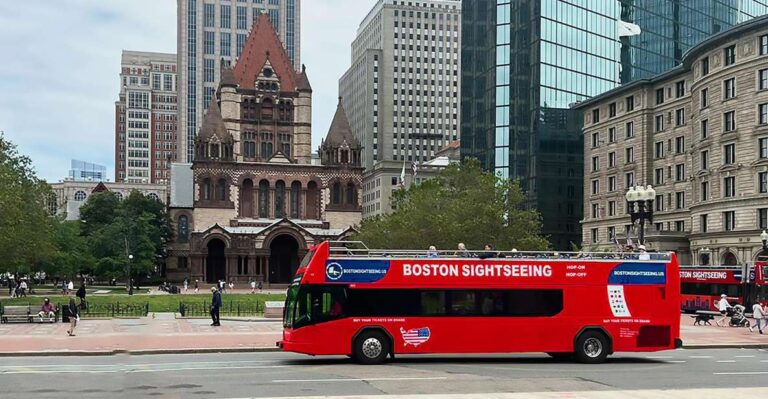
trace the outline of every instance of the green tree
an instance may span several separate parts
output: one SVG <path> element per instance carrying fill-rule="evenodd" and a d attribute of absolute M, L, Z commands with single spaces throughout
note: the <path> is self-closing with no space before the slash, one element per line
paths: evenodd
<path fill-rule="evenodd" d="M 471 250 L 482 249 L 485 244 L 491 244 L 499 250 L 544 250 L 548 248 L 548 241 L 540 235 L 541 223 L 539 213 L 524 208 L 524 195 L 518 182 L 501 178 L 482 170 L 478 161 L 468 160 L 461 164 L 453 165 L 440 172 L 436 178 L 397 192 L 394 200 L 395 210 L 390 214 L 363 220 L 355 239 L 363 241 L 371 248 L 427 249 L 431 244 L 440 249 L 455 249 L 458 242 L 463 242 Z"/>
<path fill-rule="evenodd" d="M 55 249 L 52 241 L 53 225 L 47 207 L 46 201 L 51 194 L 50 186 L 36 176 L 30 158 L 20 154 L 15 145 L 0 135 L 0 252 L 2 256 L 0 263 L 0 272 L 10 272 L 18 274 L 25 274 L 33 270 L 33 266 L 43 262 L 53 256 Z"/>
<path fill-rule="evenodd" d="M 53 219 L 53 239 L 56 250 L 51 258 L 39 263 L 36 271 L 44 271 L 49 278 L 54 276 L 67 277 L 73 277 L 79 274 L 89 274 L 93 272 L 94 260 L 87 242 L 86 238 L 81 235 L 81 222 L 77 221 L 65 221 Z"/>
<path fill-rule="evenodd" d="M 140 276 L 150 273 L 165 258 L 165 246 L 172 236 L 171 223 L 163 204 L 134 190 L 122 203 L 112 193 L 106 192 L 93 195 L 81 209 L 84 225 L 83 233 L 87 237 L 90 249 L 95 259 L 95 274 L 102 277 L 125 278 L 130 261 L 131 276 Z M 134 258 L 129 261 L 129 254 Z"/>

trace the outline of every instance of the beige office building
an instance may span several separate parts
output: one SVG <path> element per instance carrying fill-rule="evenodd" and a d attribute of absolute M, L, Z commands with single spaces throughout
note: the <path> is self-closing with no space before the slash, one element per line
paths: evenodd
<path fill-rule="evenodd" d="M 682 264 L 736 265 L 754 261 L 763 250 L 759 234 L 768 227 L 768 18 L 760 17 L 722 32 L 695 46 L 684 55 L 682 65 L 666 73 L 620 87 L 575 105 L 584 115 L 584 150 L 585 156 L 583 246 L 592 249 L 610 249 L 628 237 L 637 240 L 637 224 L 631 227 L 625 195 L 629 187 L 636 185 L 652 185 L 656 192 L 653 204 L 653 222 L 646 225 L 646 245 L 661 250 L 676 250 Z"/>

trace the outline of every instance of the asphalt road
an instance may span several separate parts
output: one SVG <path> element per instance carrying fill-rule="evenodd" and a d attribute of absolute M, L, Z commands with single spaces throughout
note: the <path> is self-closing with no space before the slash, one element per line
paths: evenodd
<path fill-rule="evenodd" d="M 379 366 L 362 366 L 350 363 L 347 358 L 317 358 L 285 353 L 250 353 L 85 357 L 34 357 L 0 358 L 0 398 L 60 398 L 65 397 L 90 398 L 227 398 L 326 395 L 485 393 L 506 392 L 578 391 L 700 388 L 768 387 L 768 351 L 747 349 L 711 350 L 680 350 L 652 354 L 621 354 L 610 357 L 607 363 L 600 365 L 587 365 L 557 362 L 542 354 L 531 354 L 485 357 L 444 356 L 400 357 L 394 362 Z"/>

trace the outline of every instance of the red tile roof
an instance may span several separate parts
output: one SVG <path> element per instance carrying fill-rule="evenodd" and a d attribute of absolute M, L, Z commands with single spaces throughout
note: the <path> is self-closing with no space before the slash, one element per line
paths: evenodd
<path fill-rule="evenodd" d="M 292 63 L 266 13 L 261 13 L 253 26 L 239 58 L 234 68 L 234 76 L 240 87 L 248 89 L 255 89 L 255 82 L 268 58 L 273 69 L 281 84 L 281 91 L 294 91 L 302 83 L 301 74 L 295 71 Z"/>

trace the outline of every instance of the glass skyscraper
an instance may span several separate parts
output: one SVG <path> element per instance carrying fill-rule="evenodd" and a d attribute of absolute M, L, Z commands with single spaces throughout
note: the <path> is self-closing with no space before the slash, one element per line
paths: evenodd
<path fill-rule="evenodd" d="M 571 104 L 607 91 L 622 83 L 655 75 L 676 66 L 685 51 L 708 36 L 752 17 L 768 13 L 768 0 L 463 0 L 462 55 L 461 148 L 462 157 L 476 157 L 488 169 L 504 177 L 518 179 L 528 195 L 528 203 L 542 214 L 544 231 L 556 249 L 564 250 L 581 241 L 580 221 L 582 217 L 583 157 L 580 114 L 570 109 Z"/>

